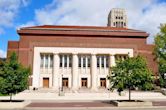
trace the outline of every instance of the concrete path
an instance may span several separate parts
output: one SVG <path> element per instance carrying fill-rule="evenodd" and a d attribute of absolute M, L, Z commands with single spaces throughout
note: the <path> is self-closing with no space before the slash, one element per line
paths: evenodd
<path fill-rule="evenodd" d="M 24 91 L 14 96 L 13 99 L 22 100 L 56 100 L 60 101 L 69 100 L 101 100 L 124 100 L 128 99 L 128 91 L 124 92 L 122 96 L 119 96 L 117 92 L 112 92 L 96 93 L 65 93 L 64 96 L 59 96 L 58 93 L 46 91 L 45 92 L 33 91 Z M 165 96 L 158 92 L 144 92 L 132 91 L 131 94 L 131 98 L 135 100 L 166 100 L 166 96 Z M 0 101 L 1 100 L 9 99 L 8 95 L 3 97 L 0 97 Z"/>

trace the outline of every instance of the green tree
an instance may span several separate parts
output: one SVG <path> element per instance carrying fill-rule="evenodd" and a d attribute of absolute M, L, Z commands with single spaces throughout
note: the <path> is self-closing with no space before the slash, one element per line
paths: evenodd
<path fill-rule="evenodd" d="M 24 90 L 28 87 L 28 78 L 30 71 L 30 69 L 29 68 L 25 68 L 19 63 L 18 62 L 16 53 L 12 53 L 8 60 L 7 61 L 0 64 L 0 94 L 3 95 L 10 95 L 10 101 L 12 101 L 12 94 L 15 94 Z"/>
<path fill-rule="evenodd" d="M 164 24 L 160 26 L 160 31 L 155 37 L 155 46 L 154 53 L 155 53 L 158 64 L 159 71 L 160 81 L 161 84 L 159 85 L 164 86 L 166 87 L 166 80 L 164 78 L 164 73 L 166 73 L 166 24 Z"/>
<path fill-rule="evenodd" d="M 117 89 L 118 92 L 120 92 L 124 90 L 124 89 L 128 89 L 129 91 L 129 100 L 131 100 L 131 88 L 138 88 L 142 90 L 151 90 L 153 87 L 153 79 L 151 71 L 148 69 L 146 61 L 143 57 L 139 56 L 131 58 L 127 58 L 126 60 L 120 60 L 116 62 L 116 66 L 111 68 L 111 71 L 109 75 L 108 74 L 108 78 L 110 82 L 111 87 L 110 89 L 112 90 Z"/>

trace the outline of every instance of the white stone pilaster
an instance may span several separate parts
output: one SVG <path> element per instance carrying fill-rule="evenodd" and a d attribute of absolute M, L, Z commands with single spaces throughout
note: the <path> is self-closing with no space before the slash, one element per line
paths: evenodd
<path fill-rule="evenodd" d="M 116 65 L 115 60 L 115 55 L 111 55 L 110 57 L 111 65 L 110 66 L 112 67 Z"/>
<path fill-rule="evenodd" d="M 58 81 L 59 83 L 59 65 L 60 61 L 59 63 L 59 57 L 58 53 L 54 53 L 53 57 L 54 55 L 53 60 L 53 88 L 57 89 L 58 91 L 59 86 Z"/>
<path fill-rule="evenodd" d="M 91 76 L 92 82 L 91 80 L 92 84 L 91 83 L 92 87 L 91 89 L 96 91 L 97 89 L 97 70 L 96 72 L 97 66 L 97 59 L 95 54 L 92 54 L 91 67 Z"/>
<path fill-rule="evenodd" d="M 35 50 L 34 52 L 34 56 L 33 67 L 33 77 L 32 86 L 36 88 L 39 88 L 40 86 L 41 81 L 40 80 L 40 67 L 41 57 L 39 52 L 38 54 Z"/>
<path fill-rule="evenodd" d="M 78 55 L 74 53 L 73 55 L 72 64 L 72 80 L 73 78 L 72 83 L 72 88 L 73 90 L 77 90 L 78 88 L 78 79 L 79 81 L 78 76 Z"/>

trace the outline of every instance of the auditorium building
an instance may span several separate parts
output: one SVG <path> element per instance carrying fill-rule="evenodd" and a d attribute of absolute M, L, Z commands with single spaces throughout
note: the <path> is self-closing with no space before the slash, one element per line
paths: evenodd
<path fill-rule="evenodd" d="M 30 80 L 30 87 L 34 88 L 47 88 L 51 89 L 58 90 L 63 87 L 65 89 L 76 91 L 83 89 L 96 91 L 102 89 L 107 89 L 109 86 L 109 81 L 107 80 L 107 76 L 110 72 L 111 67 L 115 66 L 118 59 L 125 59 L 128 57 L 133 57 L 139 55 L 144 56 L 147 60 L 148 65 L 155 75 L 157 74 L 157 65 L 154 59 L 153 51 L 154 45 L 145 44 L 149 34 L 143 31 L 132 29 L 125 27 L 115 27 L 107 26 L 103 27 L 99 26 L 67 26 L 45 25 L 40 26 L 24 27 L 16 31 L 20 37 L 19 41 L 8 41 L 8 56 L 12 52 L 16 52 L 18 56 L 19 60 L 23 65 L 27 67 L 31 67 L 32 73 L 29 78 Z"/>

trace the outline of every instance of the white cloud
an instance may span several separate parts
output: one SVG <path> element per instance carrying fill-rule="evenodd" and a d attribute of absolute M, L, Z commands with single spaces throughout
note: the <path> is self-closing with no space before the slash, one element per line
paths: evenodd
<path fill-rule="evenodd" d="M 35 22 L 31 21 L 28 22 L 24 24 L 22 24 L 16 27 L 18 29 L 22 27 L 23 27 L 35 26 L 37 24 Z"/>
<path fill-rule="evenodd" d="M 3 31 L 4 33 L 4 27 L 12 27 L 14 24 L 14 20 L 17 15 L 20 8 L 28 5 L 28 4 L 30 0 L 0 0 L 0 33 L 1 35 Z"/>
<path fill-rule="evenodd" d="M 33 22 L 34 22 L 39 25 L 47 24 L 66 25 L 93 25 L 106 26 L 107 24 L 107 17 L 109 13 L 112 8 L 122 8 L 126 9 L 128 16 L 129 28 L 140 29 L 144 30 L 150 33 L 152 35 L 148 38 L 148 42 L 152 43 L 153 41 L 153 36 L 159 31 L 158 28 L 160 25 L 160 23 L 166 23 L 166 3 L 159 3 L 158 0 L 106 0 L 89 0 L 88 2 L 84 0 L 52 0 L 54 1 L 50 4 L 46 5 L 45 7 L 41 9 L 37 9 L 35 12 L 35 17 Z"/>
<path fill-rule="evenodd" d="M 6 58 L 6 52 L 2 50 L 0 50 L 0 58 Z"/>

